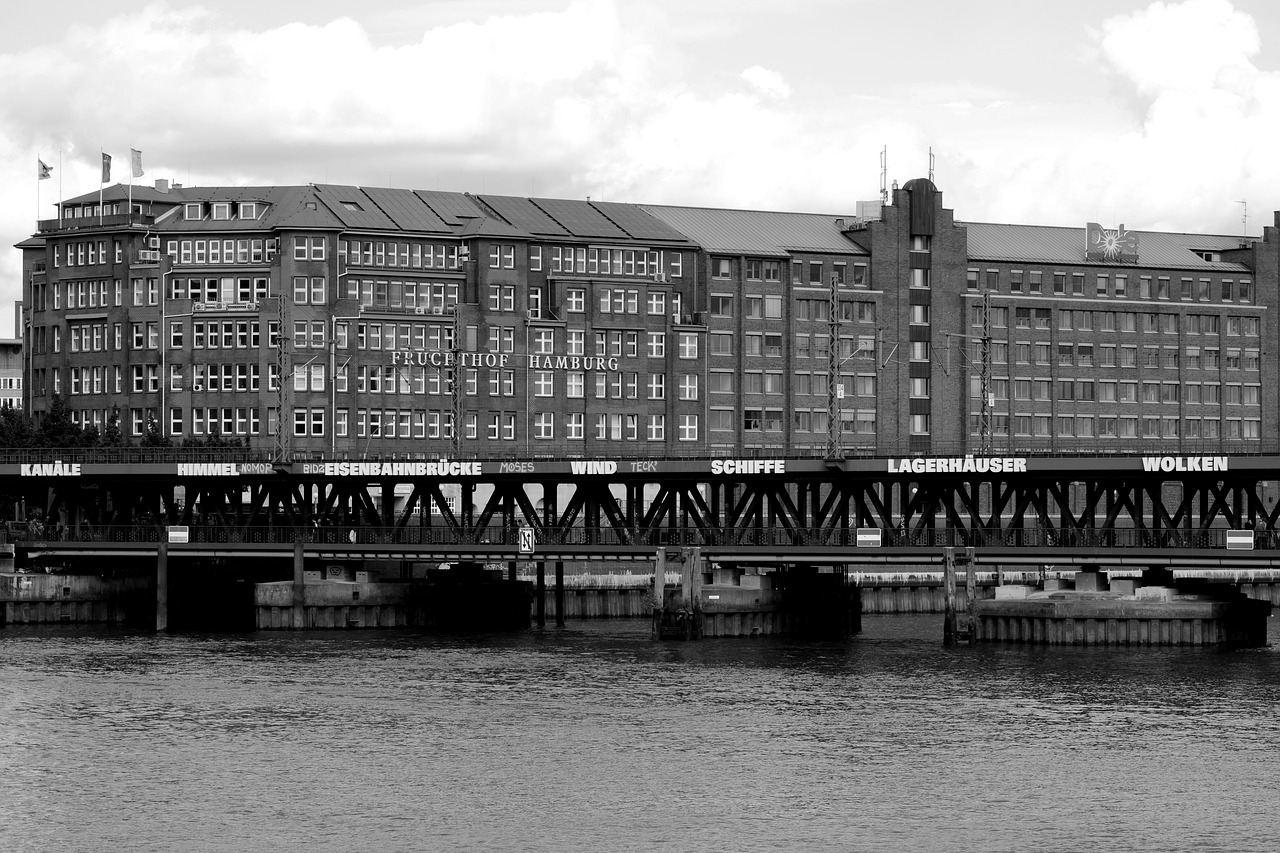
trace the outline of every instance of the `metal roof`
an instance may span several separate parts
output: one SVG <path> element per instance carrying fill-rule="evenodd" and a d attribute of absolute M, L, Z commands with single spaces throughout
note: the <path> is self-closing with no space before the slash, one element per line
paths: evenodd
<path fill-rule="evenodd" d="M 507 221 L 533 235 L 560 237 L 569 236 L 570 232 L 530 199 L 521 197 L 483 195 L 478 197 Z"/>
<path fill-rule="evenodd" d="M 1195 254 L 1194 250 L 1218 252 L 1247 246 L 1256 239 L 1247 237 L 1144 231 L 1132 231 L 1138 238 L 1138 262 L 1120 264 L 1113 261 L 1085 261 L 1085 227 L 1068 227 L 956 222 L 967 229 L 968 257 L 973 261 L 996 261 L 1059 264 L 1193 269 L 1247 271 L 1247 265 L 1231 261 L 1209 262 Z"/>
<path fill-rule="evenodd" d="M 416 190 L 415 194 L 427 204 L 437 216 L 452 227 L 463 227 L 468 219 L 483 217 L 486 213 L 470 197 L 463 193 L 439 191 Z"/>
<path fill-rule="evenodd" d="M 845 236 L 838 221 L 852 221 L 853 215 L 838 216 L 831 215 L 668 206 L 640 205 L 642 209 L 688 237 L 709 252 L 714 253 L 785 257 L 794 252 L 863 255 L 868 253 Z"/>
<path fill-rule="evenodd" d="M 591 202 L 592 206 L 603 214 L 634 239 L 645 241 L 653 241 L 689 243 L 689 238 L 648 213 L 638 205 L 618 202 Z"/>
<path fill-rule="evenodd" d="M 396 223 L 384 212 L 358 187 L 334 185 L 315 185 L 316 195 L 348 229 L 396 230 Z"/>
<path fill-rule="evenodd" d="M 625 240 L 630 238 L 628 234 L 594 208 L 589 201 L 540 198 L 531 201 L 550 215 L 573 235 L 589 239 L 612 240 Z"/>
<path fill-rule="evenodd" d="M 365 187 L 362 192 L 371 200 L 393 221 L 398 228 L 409 231 L 418 231 L 440 233 L 452 233 L 453 229 L 440 218 L 420 197 L 410 190 L 402 189 Z"/>

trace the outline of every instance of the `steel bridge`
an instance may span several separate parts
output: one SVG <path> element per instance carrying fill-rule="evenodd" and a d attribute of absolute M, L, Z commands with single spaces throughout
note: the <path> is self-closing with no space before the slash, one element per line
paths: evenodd
<path fill-rule="evenodd" d="M 656 549 L 696 545 L 711 560 L 753 563 L 877 564 L 937 561 L 943 547 L 976 547 L 983 562 L 1023 565 L 1076 563 L 1280 567 L 1277 537 L 1280 455 L 1003 456 L 810 458 L 744 457 L 685 459 L 415 459 L 270 462 L 253 458 L 169 450 L 129 449 L 108 454 L 28 451 L 0 459 L 0 495 L 11 498 L 17 520 L 6 525 L 8 538 L 27 555 L 155 554 L 156 542 L 173 542 L 177 551 L 205 556 L 286 555 L 302 540 L 308 552 L 328 559 L 509 560 L 651 559 Z"/>

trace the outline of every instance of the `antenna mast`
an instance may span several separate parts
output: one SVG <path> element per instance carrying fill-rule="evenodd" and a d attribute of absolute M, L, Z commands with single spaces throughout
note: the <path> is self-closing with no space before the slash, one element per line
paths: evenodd
<path fill-rule="evenodd" d="M 1236 202 L 1242 205 L 1242 236 L 1247 236 L 1247 221 L 1248 217 L 1247 204 L 1247 200 L 1241 199 Z"/>
<path fill-rule="evenodd" d="M 992 396 L 990 387 L 991 357 L 991 327 L 990 290 L 984 287 L 982 306 L 982 335 L 980 339 L 980 412 L 979 429 L 980 449 L 983 454 L 990 454 L 992 450 Z"/>
<path fill-rule="evenodd" d="M 934 182 L 935 164 L 935 156 L 930 145 L 928 152 L 928 180 L 932 183 Z"/>
<path fill-rule="evenodd" d="M 837 276 L 833 272 L 830 277 L 828 331 L 829 335 L 828 360 L 828 422 L 827 459 L 840 458 L 843 454 L 841 444 L 841 416 L 838 402 L 843 396 L 843 386 L 839 379 L 840 355 L 839 347 L 838 294 Z"/>
<path fill-rule="evenodd" d="M 880 153 L 880 164 L 881 168 L 880 181 L 880 190 L 881 204 L 887 206 L 889 202 L 889 197 L 887 187 L 887 146 L 885 146 Z"/>
<path fill-rule="evenodd" d="M 288 423 L 290 416 L 290 393 L 292 378 L 289 374 L 291 362 L 289 348 L 291 337 L 285 330 L 289 321 L 289 297 L 285 295 L 283 285 L 277 295 L 277 313 L 279 330 L 277 336 L 275 357 L 277 378 L 277 418 L 274 448 L 275 462 L 285 465 L 291 461 L 291 427 Z"/>

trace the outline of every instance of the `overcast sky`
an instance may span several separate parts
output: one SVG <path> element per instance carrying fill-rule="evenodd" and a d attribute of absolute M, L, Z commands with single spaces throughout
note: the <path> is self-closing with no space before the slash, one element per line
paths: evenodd
<path fill-rule="evenodd" d="M 0 40 L 0 172 L 9 190 L 0 211 L 0 234 L 7 247 L 33 233 L 36 216 L 53 217 L 57 197 L 96 191 L 100 148 L 116 157 L 113 178 L 126 182 L 129 148 L 143 151 L 146 184 L 162 177 L 193 185 L 339 183 L 642 202 L 842 213 L 879 194 L 881 149 L 887 149 L 889 181 L 927 175 L 929 147 L 936 154 L 935 181 L 960 220 L 1068 225 L 1093 221 L 1132 228 L 1240 234 L 1246 199 L 1249 233 L 1256 235 L 1280 205 L 1280 170 L 1273 166 L 1280 132 L 1280 4 L 1272 0 L 1185 0 L 1181 2 L 976 0 L 384 0 L 221 0 L 201 4 L 54 0 L 6 10 Z M 19 252 L 0 252 L 0 307 L 21 298 Z M 36 156 L 57 170 L 36 190 Z M 0 335 L 12 335 L 12 311 L 0 308 Z"/>

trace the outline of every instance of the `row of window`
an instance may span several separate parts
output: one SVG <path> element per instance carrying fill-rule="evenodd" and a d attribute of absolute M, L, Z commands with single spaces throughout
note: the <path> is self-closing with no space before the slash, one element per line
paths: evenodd
<path fill-rule="evenodd" d="M 1235 347 L 1170 346 L 1125 344 L 1059 343 L 1056 348 L 1056 363 L 1062 366 L 1091 367 L 1097 366 L 1130 368 L 1139 366 L 1174 369 L 1237 370 L 1260 370 L 1260 349 Z M 1044 342 L 1017 342 L 1012 347 L 1014 364 L 1050 364 L 1054 349 L 1052 345 Z M 990 362 L 996 364 L 1008 364 L 1010 357 L 1010 345 L 1002 341 L 991 341 L 989 352 Z M 980 364 L 983 360 L 980 343 L 974 342 L 970 348 L 969 357 L 971 363 Z M 797 335 L 797 354 L 804 346 Z M 820 336 L 824 354 L 826 336 Z"/>
<path fill-rule="evenodd" d="M 245 220 L 256 220 L 266 209 L 265 203 L 257 202 L 213 202 L 184 202 L 184 219 L 188 221 L 203 221 L 206 216 L 215 221 L 226 221 L 231 219 L 234 211 L 236 219 Z"/>
<path fill-rule="evenodd" d="M 1012 384 L 1013 399 L 1017 401 L 1096 401 L 1106 403 L 1164 403 L 1256 405 L 1261 404 L 1261 384 L 1154 381 L 1128 381 L 1063 378 L 1055 380 L 1044 378 L 1014 378 L 997 377 L 989 380 L 988 391 L 996 400 L 1008 400 Z M 981 399 L 981 381 L 976 377 L 970 377 L 970 399 Z"/>
<path fill-rule="evenodd" d="M 593 438 L 604 441 L 666 441 L 666 414 L 599 414 L 592 417 L 582 413 L 533 412 L 530 417 L 530 437 L 536 440 L 552 440 L 557 438 L 556 420 L 561 419 L 565 438 L 569 440 L 585 440 L 589 422 L 593 425 Z M 378 409 L 358 408 L 354 414 L 355 437 L 369 440 L 451 438 L 453 426 L 451 412 L 423 409 Z M 483 413 L 466 413 L 463 420 L 463 436 L 469 439 L 478 439 L 483 428 L 487 439 L 494 441 L 516 441 L 519 413 L 495 411 Z M 322 408 L 311 407 L 294 409 L 294 436 L 325 436 L 326 410 Z M 676 415 L 676 436 L 679 441 L 698 441 L 699 418 L 697 414 Z M 348 435 L 348 410 L 339 408 L 335 414 L 334 434 L 340 438 Z"/>
<path fill-rule="evenodd" d="M 461 270 L 469 258 L 466 245 L 410 241 L 360 240 L 338 240 L 338 258 L 349 267 L 377 267 L 415 269 Z"/>
<path fill-rule="evenodd" d="M 1161 313 L 1155 312 L 1122 312 L 1069 309 L 1057 309 L 1059 330 L 1177 334 L 1180 316 L 1187 335 L 1218 335 L 1224 318 L 1219 315 Z M 1052 309 L 1014 307 L 1014 328 L 1025 329 L 1050 329 Z M 970 325 L 976 329 L 984 326 L 984 316 L 989 316 L 992 328 L 1007 328 L 1009 324 L 1009 308 L 1004 306 L 991 306 L 988 313 L 982 305 L 970 305 Z M 1226 334 L 1233 336 L 1260 336 L 1260 316 L 1226 315 L 1225 320 Z"/>
<path fill-rule="evenodd" d="M 1048 438 L 1054 436 L 1070 438 L 1136 439 L 1199 439 L 1258 440 L 1261 434 L 1261 420 L 1253 418 L 1209 418 L 1165 416 L 1124 416 L 1023 414 L 993 415 L 991 420 L 993 436 L 1014 436 Z M 980 435 L 978 416 L 970 416 L 970 435 Z"/>
<path fill-rule="evenodd" d="M 831 283 L 827 276 L 833 276 L 838 287 L 848 284 L 860 288 L 869 287 L 868 265 L 864 262 L 853 262 L 851 275 L 848 262 L 838 261 L 831 263 L 829 275 L 824 261 L 807 261 L 794 260 L 790 263 L 792 284 L 806 283 L 826 286 Z M 775 282 L 781 279 L 782 261 L 773 259 L 745 259 L 745 280 Z M 710 261 L 712 279 L 734 279 L 738 264 L 736 259 L 724 257 L 712 257 Z"/>
<path fill-rule="evenodd" d="M 272 263 L 279 243 L 276 239 L 246 238 L 230 239 L 171 239 L 166 241 L 166 253 L 174 264 L 188 265 L 257 264 Z M 324 258 L 325 244 L 323 237 L 302 238 L 301 251 L 295 239 L 295 259 L 306 260 L 313 244 L 319 260 Z"/>
<path fill-rule="evenodd" d="M 550 246 L 549 251 L 549 272 L 564 274 L 587 274 L 641 277 L 682 277 L 683 253 L 675 251 L 669 252 L 611 248 L 560 246 Z M 529 270 L 543 271 L 543 246 L 532 244 L 529 248 Z"/>
<path fill-rule="evenodd" d="M 1211 278 L 1183 276 L 1176 280 L 1169 276 L 1138 275 L 1135 287 L 1131 286 L 1129 274 L 1094 273 L 1092 288 L 1086 293 L 1086 272 L 1053 271 L 1051 275 L 1051 294 L 1057 296 L 1082 296 L 1154 299 L 1190 301 L 1209 301 L 1216 297 L 1220 302 L 1253 302 L 1252 279 L 1219 278 L 1216 283 Z M 1012 269 L 1004 273 L 998 269 L 968 268 L 967 273 L 967 290 L 976 291 L 983 285 L 989 292 L 1002 292 L 1002 278 L 1007 278 L 1007 293 L 1045 293 L 1044 272 L 1039 270 Z"/>
<path fill-rule="evenodd" d="M 53 266 L 58 269 L 64 254 L 66 267 L 89 266 L 111 263 L 105 239 L 59 243 L 53 245 Z M 119 240 L 113 241 L 115 263 L 123 263 L 123 246 Z"/>

